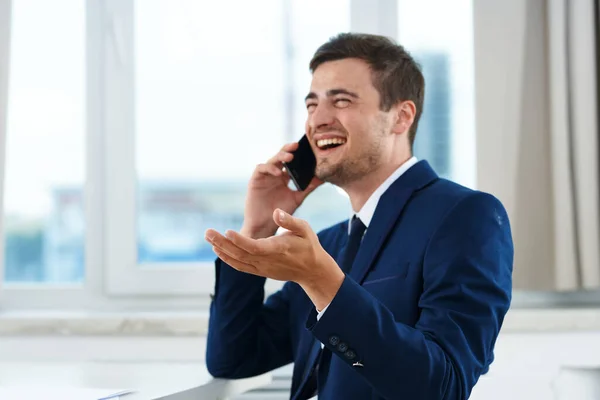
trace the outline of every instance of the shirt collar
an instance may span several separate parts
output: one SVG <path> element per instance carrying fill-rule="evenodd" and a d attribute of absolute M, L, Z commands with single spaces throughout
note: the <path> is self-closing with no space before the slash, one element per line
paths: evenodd
<path fill-rule="evenodd" d="M 367 228 L 368 228 L 371 221 L 380 198 L 391 185 L 404 173 L 418 161 L 416 157 L 413 156 L 392 173 L 372 194 L 360 210 L 356 214 L 361 220 Z M 350 223 L 348 226 L 348 232 L 350 232 Z M 351 217 L 356 213 L 352 212 Z"/>

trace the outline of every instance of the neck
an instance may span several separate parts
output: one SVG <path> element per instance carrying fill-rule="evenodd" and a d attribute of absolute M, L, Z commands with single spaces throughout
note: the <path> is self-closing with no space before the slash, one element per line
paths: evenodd
<path fill-rule="evenodd" d="M 360 211 L 369 198 L 386 179 L 403 164 L 413 156 L 409 154 L 398 162 L 392 163 L 387 163 L 382 165 L 377 169 L 366 175 L 359 180 L 354 181 L 346 185 L 342 188 L 348 195 L 354 212 Z"/>

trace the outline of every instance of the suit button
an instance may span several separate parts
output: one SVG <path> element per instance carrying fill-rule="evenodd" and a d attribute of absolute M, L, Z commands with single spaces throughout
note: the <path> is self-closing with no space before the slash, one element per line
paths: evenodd
<path fill-rule="evenodd" d="M 349 349 L 344 354 L 344 355 L 348 360 L 352 360 L 357 357 L 356 356 L 355 352 L 353 350 Z"/>
<path fill-rule="evenodd" d="M 340 342 L 337 347 L 338 351 L 343 353 L 347 351 L 348 349 L 348 345 L 346 343 Z"/>
<path fill-rule="evenodd" d="M 329 338 L 329 342 L 332 346 L 336 346 L 340 341 L 339 337 L 335 336 L 332 336 Z"/>

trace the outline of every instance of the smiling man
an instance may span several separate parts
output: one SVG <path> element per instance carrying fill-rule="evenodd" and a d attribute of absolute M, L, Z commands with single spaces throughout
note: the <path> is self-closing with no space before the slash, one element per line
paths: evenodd
<path fill-rule="evenodd" d="M 307 114 L 306 133 L 317 160 L 315 177 L 305 192 L 288 189 L 289 178 L 281 163 L 291 161 L 297 143 L 289 144 L 254 171 L 249 184 L 241 232 L 227 231 L 224 236 L 211 229 L 205 233 L 217 256 L 215 294 L 211 305 L 206 363 L 213 377 L 238 378 L 260 374 L 294 362 L 291 399 L 308 399 L 318 394 L 320 400 L 339 399 L 467 399 L 474 385 L 492 362 L 495 342 L 511 302 L 513 247 L 508 217 L 501 203 L 491 195 L 475 191 L 438 177 L 426 160 L 418 161 L 411 152 L 423 106 L 424 80 L 419 67 L 402 47 L 383 37 L 363 34 L 340 34 L 319 48 L 311 61 L 312 83 L 306 99 Z M 324 181 L 334 184 L 348 192 L 353 212 L 352 217 L 316 234 L 307 222 L 292 216 L 305 198 Z M 283 288 L 263 301 L 265 277 L 287 282 Z M 279 226 L 286 229 L 285 234 L 275 235 Z"/>

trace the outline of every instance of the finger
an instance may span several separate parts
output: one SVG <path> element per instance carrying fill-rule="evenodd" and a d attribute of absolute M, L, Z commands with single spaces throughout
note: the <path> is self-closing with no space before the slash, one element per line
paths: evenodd
<path fill-rule="evenodd" d="M 250 273 L 255 275 L 259 274 L 257 268 L 249 264 L 240 261 L 232 257 L 217 247 L 213 245 L 213 250 L 217 256 L 225 263 L 229 265 L 233 268 L 239 271 L 244 272 Z"/>
<path fill-rule="evenodd" d="M 267 161 L 268 164 L 272 164 L 274 165 L 281 166 L 283 162 L 291 162 L 294 157 L 294 155 L 290 152 L 285 151 L 281 151 L 277 153 L 277 154 Z"/>
<path fill-rule="evenodd" d="M 221 252 L 226 254 L 234 259 L 246 264 L 252 264 L 252 256 L 246 251 L 237 246 L 227 238 L 222 235 L 213 229 L 208 229 L 205 235 L 206 240 Z"/>
<path fill-rule="evenodd" d="M 226 233 L 227 238 L 236 246 L 246 252 L 250 255 L 257 256 L 262 256 L 274 253 L 277 251 L 273 246 L 271 241 L 266 240 L 262 239 L 253 239 L 242 235 L 229 229 Z"/>
<path fill-rule="evenodd" d="M 287 170 L 283 170 L 285 171 L 282 171 L 282 176 L 281 176 L 283 184 L 287 186 L 289 183 L 291 179 L 291 178 L 288 171 Z"/>
<path fill-rule="evenodd" d="M 307 222 L 299 218 L 295 217 L 280 209 L 275 209 L 273 215 L 273 219 L 277 225 L 292 232 L 298 236 L 305 237 L 309 234 L 310 228 Z"/>
<path fill-rule="evenodd" d="M 277 176 L 281 176 L 283 173 L 282 169 L 273 164 L 260 164 L 256 167 L 256 171 L 261 174 L 268 175 Z"/>
<path fill-rule="evenodd" d="M 279 164 L 279 165 L 283 162 L 290 162 L 293 158 L 293 152 L 296 151 L 299 145 L 298 142 L 292 142 L 284 145 L 278 153 L 270 159 L 269 158 L 268 163 L 275 164 Z"/>
<path fill-rule="evenodd" d="M 283 151 L 287 152 L 291 152 L 295 151 L 298 147 L 298 142 L 291 142 L 286 144 L 280 149 Z"/>

